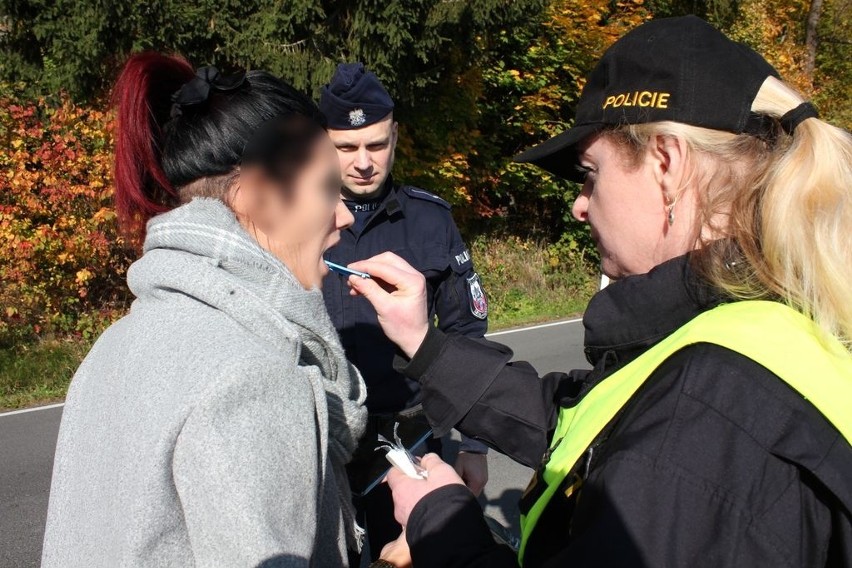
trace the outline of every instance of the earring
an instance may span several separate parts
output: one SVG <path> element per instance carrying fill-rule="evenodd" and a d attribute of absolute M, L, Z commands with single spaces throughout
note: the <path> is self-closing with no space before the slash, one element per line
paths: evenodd
<path fill-rule="evenodd" d="M 667 218 L 669 226 L 672 226 L 674 222 L 675 218 L 674 211 L 674 203 L 672 203 L 668 208 L 668 214 Z"/>

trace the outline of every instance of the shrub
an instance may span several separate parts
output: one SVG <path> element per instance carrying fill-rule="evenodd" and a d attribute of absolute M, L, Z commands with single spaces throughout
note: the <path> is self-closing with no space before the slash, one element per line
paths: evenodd
<path fill-rule="evenodd" d="M 597 289 L 598 276 L 595 264 L 586 257 L 580 249 L 572 249 L 566 244 L 563 250 L 537 240 L 508 235 L 499 234 L 478 237 L 471 241 L 470 246 L 475 266 L 483 281 L 483 286 L 489 300 L 489 329 L 494 330 L 512 326 L 574 315 L 584 310 L 587 302 Z"/>
<path fill-rule="evenodd" d="M 118 233 L 112 198 L 111 148 L 112 142 L 111 118 L 103 112 L 73 105 L 66 97 L 60 95 L 58 104 L 50 104 L 42 98 L 32 102 L 21 102 L 17 88 L 6 85 L 0 87 L 0 138 L 7 149 L 0 157 L 0 279 L 4 283 L 0 295 L 0 346 L 57 334 L 77 334 L 88 337 L 98 332 L 108 322 L 123 311 L 128 297 L 124 282 L 129 253 Z"/>

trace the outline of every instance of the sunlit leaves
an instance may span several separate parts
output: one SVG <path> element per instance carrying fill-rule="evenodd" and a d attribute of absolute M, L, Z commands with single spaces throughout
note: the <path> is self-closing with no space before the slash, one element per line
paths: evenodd
<path fill-rule="evenodd" d="M 100 111 L 75 106 L 65 99 L 57 108 L 43 101 L 23 102 L 8 85 L 0 93 L 0 137 L 9 142 L 10 151 L 0 154 L 0 282 L 0 345 L 41 334 L 92 333 L 122 309 L 126 294 L 123 279 L 128 259 L 117 229 L 112 203 L 112 160 L 109 152 L 112 144 L 109 116 Z"/>

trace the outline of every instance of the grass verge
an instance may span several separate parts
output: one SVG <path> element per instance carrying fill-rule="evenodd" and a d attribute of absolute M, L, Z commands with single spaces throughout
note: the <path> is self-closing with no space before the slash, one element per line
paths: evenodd
<path fill-rule="evenodd" d="M 471 243 L 473 258 L 489 300 L 489 329 L 492 331 L 565 318 L 581 313 L 596 288 L 597 277 L 581 257 L 567 257 L 557 255 L 544 243 L 512 237 L 494 238 L 479 237 Z M 0 411 L 16 409 L 63 399 L 73 375 L 91 345 L 90 341 L 82 339 L 66 339 L 45 341 L 0 350 Z"/>
<path fill-rule="evenodd" d="M 598 276 L 581 254 L 567 255 L 542 242 L 509 236 L 497 239 L 481 237 L 472 241 L 471 248 L 473 259 L 489 301 L 489 330 L 493 331 L 530 324 L 561 319 L 581 313 L 597 288 Z"/>
<path fill-rule="evenodd" d="M 88 350 L 90 342 L 82 340 L 51 340 L 29 345 L 22 345 L 0 350 L 0 411 L 25 407 L 60 400 L 64 397 L 71 378 Z"/>

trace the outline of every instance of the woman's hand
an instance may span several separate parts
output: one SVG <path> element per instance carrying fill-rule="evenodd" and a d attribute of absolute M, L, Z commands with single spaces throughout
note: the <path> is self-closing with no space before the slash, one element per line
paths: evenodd
<path fill-rule="evenodd" d="M 453 468 L 441 460 L 437 454 L 427 454 L 421 459 L 420 466 L 428 472 L 427 478 L 422 480 L 411 478 L 395 468 L 392 468 L 387 477 L 387 481 L 393 493 L 394 509 L 395 518 L 404 528 L 407 524 L 411 512 L 419 501 L 427 494 L 442 487 L 453 484 L 465 485 L 463 481 Z"/>
<path fill-rule="evenodd" d="M 384 546 L 380 555 L 380 559 L 392 564 L 397 568 L 411 568 L 413 563 L 411 556 L 411 552 L 406 539 L 405 530 L 401 534 L 396 540 L 392 541 Z"/>
<path fill-rule="evenodd" d="M 350 264 L 349 268 L 369 273 L 373 278 L 368 279 L 350 275 L 348 282 L 354 295 L 361 294 L 372 304 L 377 313 L 379 323 L 387 337 L 397 345 L 409 358 L 413 357 L 425 338 L 429 326 L 426 297 L 426 282 L 422 274 L 397 255 L 387 252 L 368 259 Z"/>
<path fill-rule="evenodd" d="M 454 468 L 466 485 L 476 497 L 479 497 L 488 481 L 488 469 L 487 454 L 473 453 L 461 451 L 457 456 Z"/>

